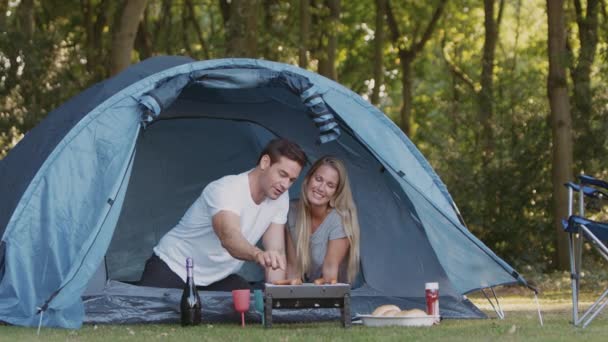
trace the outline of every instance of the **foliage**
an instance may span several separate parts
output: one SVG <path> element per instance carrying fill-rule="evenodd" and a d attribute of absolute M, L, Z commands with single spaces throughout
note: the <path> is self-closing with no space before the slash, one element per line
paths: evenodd
<path fill-rule="evenodd" d="M 518 267 L 533 266 L 536 271 L 551 270 L 555 247 L 551 213 L 551 131 L 546 91 L 547 67 L 547 27 L 544 1 L 506 1 L 496 51 L 492 126 L 495 148 L 491 162 L 485 166 L 481 153 L 477 90 L 480 82 L 484 13 L 482 1 L 450 0 L 433 35 L 413 64 L 413 124 L 411 138 L 429 160 L 448 187 L 470 229 L 500 256 Z M 66 1 L 33 1 L 33 8 L 26 8 L 27 1 L 0 0 L 0 4 L 6 4 L 7 14 L 0 22 L 0 159 L 6 154 L 22 136 L 55 108 L 77 93 L 108 76 L 108 59 L 117 2 L 98 0 Z M 135 42 L 133 63 L 154 55 L 172 54 L 187 55 L 195 59 L 222 58 L 226 52 L 225 13 L 221 4 L 229 4 L 224 0 L 149 0 Z M 339 82 L 367 98 L 373 87 L 373 44 L 376 6 L 372 0 L 341 1 L 339 25 L 329 26 L 327 1 L 311 0 L 311 36 L 306 44 L 309 54 L 308 68 L 316 72 L 327 39 L 325 33 L 331 30 L 339 36 L 335 64 Z M 600 13 L 598 52 L 592 69 L 593 107 L 589 125 L 575 125 L 575 137 L 585 136 L 588 143 L 576 146 L 574 171 L 608 178 L 608 92 L 605 87 L 608 71 L 608 19 Z M 300 45 L 299 24 L 299 1 L 263 0 L 258 12 L 257 57 L 296 64 Z M 386 42 L 383 59 L 385 74 L 379 107 L 391 118 L 397 121 L 402 103 L 398 44 L 406 44 L 422 34 L 415 31 L 434 9 L 434 2 L 390 1 L 403 36 L 396 44 Z M 571 47 L 575 56 L 578 48 L 572 4 L 567 0 Z M 447 57 L 470 81 L 470 85 L 455 75 L 448 66 Z"/>

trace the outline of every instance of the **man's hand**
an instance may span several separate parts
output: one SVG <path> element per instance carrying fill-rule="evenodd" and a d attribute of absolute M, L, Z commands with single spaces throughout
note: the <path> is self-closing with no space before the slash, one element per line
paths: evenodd
<path fill-rule="evenodd" d="M 279 270 L 285 270 L 286 266 L 286 261 L 284 255 L 276 251 L 271 250 L 269 251 L 263 251 L 259 250 L 255 255 L 255 261 L 262 266 L 266 268 L 270 268 L 273 270 L 281 269 Z"/>

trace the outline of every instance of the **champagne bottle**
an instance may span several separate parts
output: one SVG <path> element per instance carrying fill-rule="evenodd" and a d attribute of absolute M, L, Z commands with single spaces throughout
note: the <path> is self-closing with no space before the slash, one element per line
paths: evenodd
<path fill-rule="evenodd" d="M 183 326 L 196 325 L 201 323 L 201 301 L 193 279 L 193 260 L 189 256 L 186 261 L 187 279 L 180 303 L 181 319 L 181 325 Z"/>

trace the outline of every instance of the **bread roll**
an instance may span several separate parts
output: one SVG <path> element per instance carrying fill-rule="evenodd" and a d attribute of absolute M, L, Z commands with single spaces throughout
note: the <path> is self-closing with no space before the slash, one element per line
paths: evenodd
<path fill-rule="evenodd" d="M 337 284 L 337 280 L 335 279 L 331 279 L 330 281 L 326 281 L 325 278 L 322 277 L 317 279 L 312 282 L 316 285 L 331 284 Z"/>
<path fill-rule="evenodd" d="M 382 305 L 378 307 L 372 312 L 373 317 L 374 316 L 383 316 L 385 312 L 392 310 L 396 311 L 400 311 L 400 308 L 394 305 Z"/>
<path fill-rule="evenodd" d="M 422 317 L 427 316 L 426 312 L 422 311 L 424 310 L 416 309 L 410 309 L 412 310 L 407 310 L 399 311 L 401 312 L 395 314 L 395 316 L 400 317 Z"/>
<path fill-rule="evenodd" d="M 386 311 L 380 316 L 387 317 L 395 317 L 396 315 L 397 314 L 401 312 L 400 310 L 391 309 Z"/>

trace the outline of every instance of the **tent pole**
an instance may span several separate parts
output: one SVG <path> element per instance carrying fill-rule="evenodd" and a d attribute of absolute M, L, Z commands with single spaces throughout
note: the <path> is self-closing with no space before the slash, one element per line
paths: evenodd
<path fill-rule="evenodd" d="M 496 300 L 496 306 L 492 300 L 485 291 L 485 289 L 481 289 L 481 291 L 484 295 L 494 310 L 498 317 L 501 320 L 505 318 L 505 314 L 504 313 L 494 290 L 491 286 L 490 289 L 492 292 L 495 302 Z"/>

